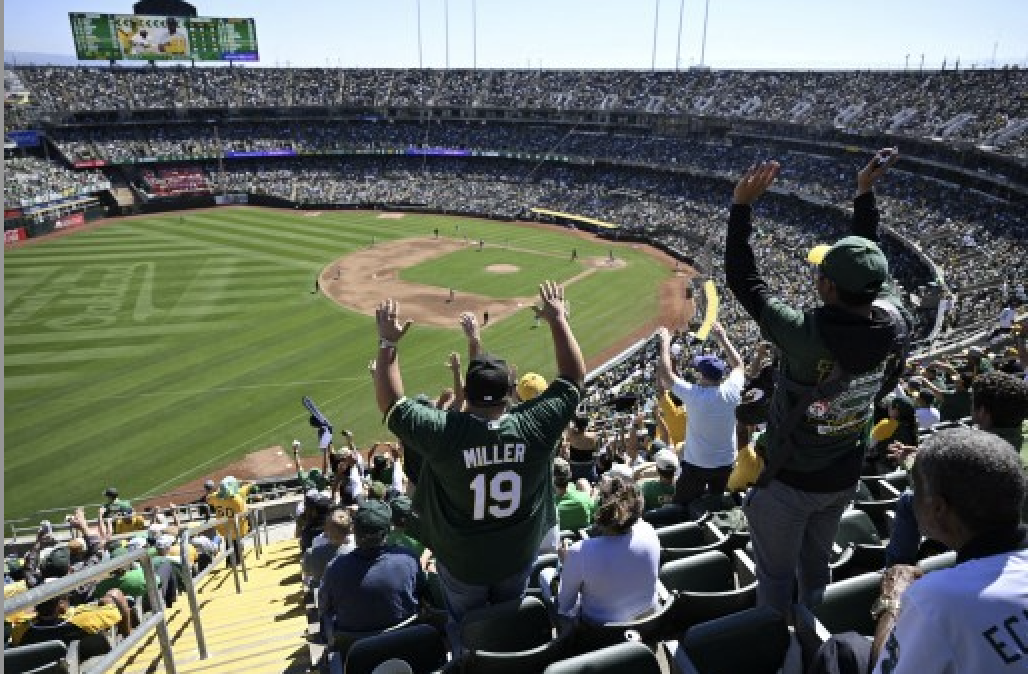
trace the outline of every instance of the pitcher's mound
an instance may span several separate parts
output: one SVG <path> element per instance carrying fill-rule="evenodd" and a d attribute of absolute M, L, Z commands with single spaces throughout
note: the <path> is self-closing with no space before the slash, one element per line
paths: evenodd
<path fill-rule="evenodd" d="M 486 271 L 493 273 L 498 273 L 502 274 L 507 273 L 514 273 L 520 270 L 519 266 L 508 264 L 494 264 L 486 266 Z"/>

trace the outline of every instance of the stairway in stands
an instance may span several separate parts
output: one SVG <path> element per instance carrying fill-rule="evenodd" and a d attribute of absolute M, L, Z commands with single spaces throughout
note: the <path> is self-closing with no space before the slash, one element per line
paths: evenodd
<path fill-rule="evenodd" d="M 249 582 L 242 581 L 243 592 L 237 595 L 231 572 L 227 569 L 214 570 L 197 587 L 197 596 L 209 658 L 200 660 L 186 596 L 181 594 L 169 611 L 169 628 L 177 671 L 184 674 L 195 672 L 234 674 L 240 672 L 251 674 L 298 674 L 308 671 L 310 665 L 307 643 L 304 637 L 307 621 L 300 578 L 299 548 L 295 539 L 265 545 L 261 559 L 257 559 L 251 547 L 246 553 Z M 119 674 L 162 674 L 165 670 L 155 632 L 142 642 L 140 648 L 128 655 L 111 670 Z"/>

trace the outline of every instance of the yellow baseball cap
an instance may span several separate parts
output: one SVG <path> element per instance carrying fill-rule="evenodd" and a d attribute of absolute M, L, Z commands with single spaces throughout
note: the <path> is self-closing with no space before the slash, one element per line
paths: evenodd
<path fill-rule="evenodd" d="M 546 389 L 548 385 L 545 379 L 538 374 L 529 372 L 521 376 L 517 385 L 517 394 L 522 401 L 528 401 L 538 396 Z"/>

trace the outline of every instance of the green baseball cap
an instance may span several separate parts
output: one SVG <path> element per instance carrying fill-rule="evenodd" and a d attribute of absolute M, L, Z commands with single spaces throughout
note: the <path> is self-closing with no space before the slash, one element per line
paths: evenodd
<path fill-rule="evenodd" d="M 369 499 L 359 506 L 353 518 L 354 530 L 358 538 L 381 536 L 387 535 L 391 529 L 392 513 L 390 506 L 379 500 Z"/>
<path fill-rule="evenodd" d="M 873 241 L 859 236 L 849 236 L 839 240 L 832 246 L 820 245 L 810 250 L 807 256 L 808 261 L 819 266 L 823 275 L 833 281 L 840 289 L 854 293 L 878 292 L 889 276 L 888 262 L 881 250 Z"/>

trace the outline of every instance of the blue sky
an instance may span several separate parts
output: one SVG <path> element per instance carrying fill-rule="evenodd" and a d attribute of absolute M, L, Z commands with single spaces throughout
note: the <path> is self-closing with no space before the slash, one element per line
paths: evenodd
<path fill-rule="evenodd" d="M 991 65 L 995 46 L 997 64 L 1016 63 L 1028 68 L 1028 0 L 864 0 L 858 3 L 835 0 L 711 0 L 705 63 L 715 68 L 860 68 L 903 67 L 908 53 L 911 67 L 918 67 L 923 52 L 926 67 L 938 67 L 943 61 Z M 675 69 L 680 0 L 476 0 L 449 0 L 449 41 L 446 37 L 446 0 L 421 0 L 422 57 L 425 67 L 441 68 L 447 65 L 447 41 L 450 67 L 547 68 L 618 68 L 649 69 L 653 63 L 655 9 L 660 7 L 656 40 L 656 68 Z M 417 0 L 214 0 L 193 3 L 204 16 L 253 16 L 256 20 L 262 65 L 373 67 L 418 67 Z M 67 13 L 73 11 L 131 13 L 132 0 L 4 0 L 4 51 L 74 54 Z M 685 0 L 680 62 L 682 68 L 699 63 L 704 0 Z M 472 6 L 477 7 L 477 54 L 472 36 Z"/>

